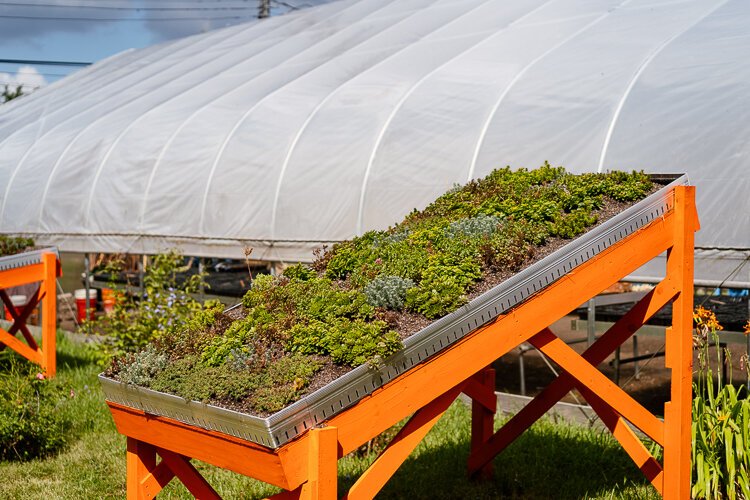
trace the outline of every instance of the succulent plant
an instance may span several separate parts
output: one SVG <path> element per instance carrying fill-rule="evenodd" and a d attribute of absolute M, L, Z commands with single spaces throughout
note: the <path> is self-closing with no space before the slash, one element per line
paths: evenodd
<path fill-rule="evenodd" d="M 364 292 L 370 305 L 395 310 L 401 310 L 404 305 L 407 290 L 413 287 L 414 283 L 411 279 L 407 279 L 396 276 L 378 276 L 365 287 Z"/>
<path fill-rule="evenodd" d="M 149 346 L 144 350 L 132 355 L 132 361 L 119 373 L 119 377 L 122 382 L 135 385 L 148 386 L 153 377 L 166 368 L 168 364 L 168 358 L 166 354 L 157 352 L 153 346 Z"/>
<path fill-rule="evenodd" d="M 451 223 L 447 230 L 448 234 L 453 238 L 460 236 L 465 236 L 471 238 L 485 236 L 489 236 L 496 231 L 503 218 L 492 215 L 479 214 L 473 217 L 461 219 Z"/>

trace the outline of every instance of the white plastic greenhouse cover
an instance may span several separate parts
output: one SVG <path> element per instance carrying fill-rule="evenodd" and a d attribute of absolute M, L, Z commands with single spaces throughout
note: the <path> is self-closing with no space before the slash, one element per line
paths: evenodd
<path fill-rule="evenodd" d="M 243 244 L 254 247 L 253 258 L 277 261 L 310 260 L 312 247 L 390 225 L 451 187 L 505 165 L 535 167 L 547 160 L 576 172 L 617 169 L 688 173 L 698 192 L 702 229 L 697 238 L 706 277 L 750 282 L 750 264 L 738 269 L 750 255 L 750 1 L 736 0 L 342 0 L 295 13 L 223 29 L 112 57 L 31 95 L 0 107 L 0 232 L 30 234 L 63 250 L 152 253 L 177 245 L 192 255 L 243 257 Z"/>

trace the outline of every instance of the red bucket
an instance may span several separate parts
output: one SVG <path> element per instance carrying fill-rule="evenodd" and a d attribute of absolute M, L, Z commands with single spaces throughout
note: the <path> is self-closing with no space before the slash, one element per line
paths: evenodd
<path fill-rule="evenodd" d="M 87 308 L 86 299 L 86 289 L 79 289 L 74 292 L 77 310 L 77 319 L 80 323 L 86 319 L 86 311 L 88 308 L 89 314 L 89 319 L 93 321 L 96 301 L 96 290 L 89 290 L 89 303 Z"/>

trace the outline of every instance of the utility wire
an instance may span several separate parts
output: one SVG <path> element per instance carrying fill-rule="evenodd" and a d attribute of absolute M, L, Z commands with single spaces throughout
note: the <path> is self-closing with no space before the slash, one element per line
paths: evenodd
<path fill-rule="evenodd" d="M 30 65 L 53 66 L 79 67 L 83 67 L 91 65 L 93 63 L 87 62 L 59 61 L 39 60 L 15 59 L 0 59 L 0 63 L 5 64 L 25 64 Z"/>
<path fill-rule="evenodd" d="M 33 4 L 18 2 L 4 2 L 0 1 L 0 6 L 23 7 L 40 7 L 51 8 L 74 9 L 99 10 L 130 11 L 206 11 L 229 10 L 254 10 L 256 6 L 228 6 L 206 7 L 139 7 L 133 6 L 129 7 L 119 6 L 91 5 L 79 5 L 59 4 L 37 3 Z"/>
<path fill-rule="evenodd" d="M 201 17 L 183 17 L 175 18 L 163 17 L 142 19 L 144 18 L 110 18 L 88 17 L 65 17 L 43 16 L 7 15 L 0 15 L 0 19 L 34 20 L 49 21 L 109 21 L 118 22 L 171 21 L 195 21 L 218 20 L 243 20 L 254 19 L 256 15 L 242 16 Z"/>

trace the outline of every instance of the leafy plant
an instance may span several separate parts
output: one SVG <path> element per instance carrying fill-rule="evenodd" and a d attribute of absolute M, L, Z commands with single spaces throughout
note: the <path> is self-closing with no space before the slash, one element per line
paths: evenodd
<path fill-rule="evenodd" d="M 390 276 L 379 276 L 371 282 L 365 286 L 364 292 L 370 305 L 377 307 L 395 310 L 402 310 L 406 297 L 407 290 L 414 286 L 414 282 L 410 279 L 392 275 Z"/>
<path fill-rule="evenodd" d="M 157 352 L 153 346 L 149 346 L 144 350 L 131 355 L 124 369 L 120 370 L 119 377 L 121 381 L 129 384 L 145 386 L 147 387 L 154 376 L 167 367 L 168 363 L 168 358 L 166 354 Z"/>
<path fill-rule="evenodd" d="M 0 93 L 0 97 L 2 100 L 2 104 L 25 95 L 25 93 L 23 89 L 23 85 L 17 85 L 14 89 L 8 84 L 4 84 L 4 89 Z"/>
<path fill-rule="evenodd" d="M 709 355 L 709 343 L 718 345 L 719 333 L 722 329 L 713 312 L 699 306 L 694 313 L 695 332 L 694 341 L 698 349 L 698 378 L 694 385 L 693 420 L 691 429 L 692 443 L 692 494 L 693 498 L 722 499 L 750 498 L 750 400 L 744 387 L 738 390 L 728 381 L 722 381 L 720 364 L 716 366 L 716 385 Z"/>
<path fill-rule="evenodd" d="M 151 340 L 174 329 L 181 329 L 191 324 L 191 318 L 198 314 L 198 321 L 203 321 L 215 313 L 216 303 L 210 303 L 205 307 L 210 311 L 203 315 L 199 314 L 204 306 L 190 295 L 196 293 L 203 287 L 207 287 L 202 274 L 194 274 L 182 282 L 178 282 L 177 275 L 183 264 L 183 257 L 176 250 L 155 256 L 152 260 L 151 265 L 146 268 L 144 276 L 144 291 L 141 297 L 130 296 L 120 293 L 115 303 L 113 313 L 92 321 L 94 329 L 104 335 L 106 341 L 100 345 L 106 356 L 118 356 L 144 348 Z M 120 270 L 117 263 L 113 263 L 108 269 L 113 275 Z"/>
<path fill-rule="evenodd" d="M 27 249 L 34 247 L 35 243 L 33 239 L 22 237 L 12 237 L 4 235 L 0 235 L 0 256 L 11 255 L 22 252 Z"/>
<path fill-rule="evenodd" d="M 0 460 L 28 460 L 50 454 L 59 450 L 67 443 L 71 418 L 64 409 L 72 395 L 69 389 L 56 380 L 46 380 L 42 374 L 31 371 L 11 360 L 9 369 L 0 371 Z"/>

